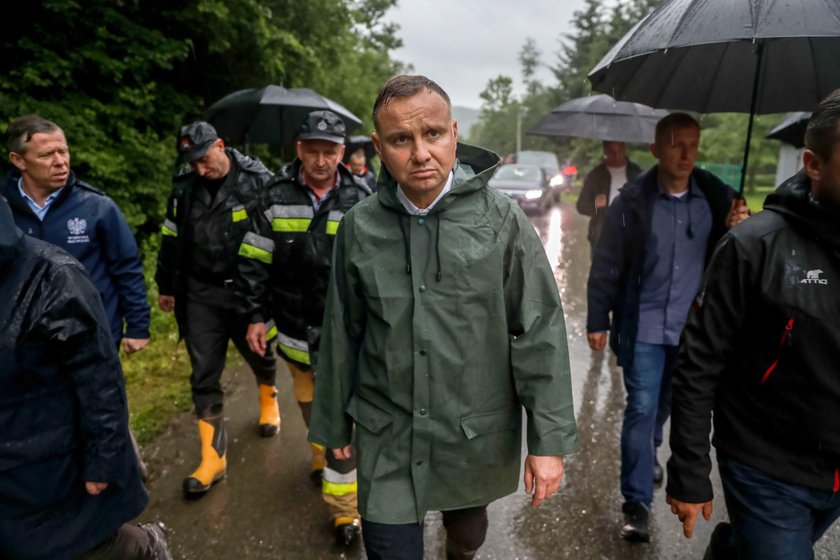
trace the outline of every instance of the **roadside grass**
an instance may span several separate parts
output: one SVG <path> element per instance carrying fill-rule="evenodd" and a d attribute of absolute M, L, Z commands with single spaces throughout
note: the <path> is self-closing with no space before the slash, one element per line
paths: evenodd
<path fill-rule="evenodd" d="M 767 188 L 756 188 L 754 192 L 750 193 L 745 193 L 744 198 L 746 199 L 748 206 L 753 214 L 754 214 L 762 210 L 764 201 L 767 195 L 773 192 L 774 188 L 769 187 Z"/>

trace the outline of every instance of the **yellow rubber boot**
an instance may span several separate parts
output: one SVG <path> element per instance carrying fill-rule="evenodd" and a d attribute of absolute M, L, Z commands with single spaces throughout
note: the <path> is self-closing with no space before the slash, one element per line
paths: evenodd
<path fill-rule="evenodd" d="M 277 391 L 275 386 L 259 384 L 259 404 L 260 408 L 259 429 L 261 437 L 271 437 L 277 434 L 280 430 L 281 420 L 278 402 L 277 401 Z"/>
<path fill-rule="evenodd" d="M 313 482 L 317 486 L 321 486 L 322 482 L 322 474 L 326 464 L 325 448 L 322 446 L 314 443 L 310 443 L 311 453 L 312 454 L 310 476 Z"/>
<path fill-rule="evenodd" d="M 199 419 L 198 426 L 201 443 L 201 462 L 198 468 L 188 477 L 183 480 L 183 491 L 186 499 L 196 499 L 201 497 L 211 488 L 213 484 L 222 479 L 226 473 L 226 434 L 223 419 L 219 417 Z"/>

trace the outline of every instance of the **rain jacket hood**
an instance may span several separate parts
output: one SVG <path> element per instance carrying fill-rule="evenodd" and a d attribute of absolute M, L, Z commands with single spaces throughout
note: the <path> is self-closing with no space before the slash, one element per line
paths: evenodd
<path fill-rule="evenodd" d="M 15 257 L 18 251 L 18 245 L 23 234 L 15 225 L 10 209 L 4 200 L 0 204 L 0 271 L 4 270 L 11 262 Z"/>
<path fill-rule="evenodd" d="M 522 409 L 527 413 L 527 444 L 530 455 L 564 455 L 577 449 L 564 318 L 556 281 L 533 225 L 511 199 L 486 185 L 498 160 L 494 154 L 472 146 L 458 145 L 454 185 L 426 216 L 410 216 L 396 197 L 396 182 L 383 170 L 376 194 L 358 203 L 344 217 L 337 232 L 309 436 L 312 441 L 334 449 L 349 444 L 355 423 L 358 461 L 359 511 L 365 520 L 392 524 L 422 522 L 426 511 L 447 510 L 483 505 L 515 491 L 519 482 L 523 433 Z"/>
<path fill-rule="evenodd" d="M 811 185 L 804 170 L 800 170 L 797 174 L 787 180 L 766 198 L 764 205 L 764 209 L 779 213 L 795 226 L 811 233 L 817 238 L 832 245 L 836 248 L 840 248 L 840 205 L 834 201 L 817 202 L 811 195 Z"/>
<path fill-rule="evenodd" d="M 455 178 L 451 191 L 435 205 L 430 214 L 442 212 L 454 202 L 456 198 L 486 187 L 488 182 L 499 162 L 499 158 L 493 153 L 474 146 L 459 143 L 457 149 L 458 158 L 454 170 Z M 378 198 L 381 204 L 387 208 L 402 213 L 407 213 L 396 195 L 397 183 L 383 164 L 379 177 L 377 185 Z"/>

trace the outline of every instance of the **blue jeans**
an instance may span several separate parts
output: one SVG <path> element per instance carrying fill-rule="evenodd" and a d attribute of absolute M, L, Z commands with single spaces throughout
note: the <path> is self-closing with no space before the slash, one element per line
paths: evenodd
<path fill-rule="evenodd" d="M 763 472 L 732 460 L 719 459 L 719 467 L 727 508 L 733 532 L 729 549 L 736 552 L 739 560 L 810 560 L 814 558 L 813 545 L 840 516 L 840 492 L 822 491 L 783 482 Z M 727 550 L 718 543 L 717 550 Z"/>
<path fill-rule="evenodd" d="M 649 507 L 653 497 L 653 474 L 656 450 L 662 442 L 662 429 L 670 414 L 671 392 L 671 372 L 677 357 L 678 345 L 661 345 L 636 342 L 634 349 L 634 358 L 632 366 L 624 370 L 624 380 L 627 396 L 621 435 L 621 491 L 626 503 L 637 502 Z"/>

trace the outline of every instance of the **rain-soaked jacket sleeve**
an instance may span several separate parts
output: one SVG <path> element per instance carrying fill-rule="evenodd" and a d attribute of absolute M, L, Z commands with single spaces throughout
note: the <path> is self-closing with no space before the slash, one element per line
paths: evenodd
<path fill-rule="evenodd" d="M 251 218 L 254 225 L 253 230 L 246 233 L 240 246 L 238 252 L 235 280 L 235 288 L 236 298 L 238 302 L 240 315 L 247 318 L 249 323 L 265 322 L 268 318 L 265 311 L 268 307 L 268 286 L 270 275 L 270 268 L 273 262 L 275 245 L 272 236 L 272 229 L 270 221 L 264 210 L 263 208 Z"/>
<path fill-rule="evenodd" d="M 123 311 L 125 319 L 125 337 L 143 339 L 150 337 L 150 307 L 148 302 L 142 264 L 135 239 L 124 217 L 115 204 L 108 203 L 100 239 L 104 239 L 109 271 L 118 293 L 120 309 Z"/>
<path fill-rule="evenodd" d="M 168 199 L 164 222 L 161 226 L 161 244 L 158 255 L 155 279 L 160 295 L 175 296 L 175 272 L 178 265 L 178 239 L 179 233 L 183 236 L 183 232 L 179 232 L 177 215 L 177 199 L 174 192 Z"/>
<path fill-rule="evenodd" d="M 627 235 L 623 223 L 625 210 L 623 198 L 620 194 L 609 207 L 601 234 L 593 252 L 588 284 L 588 299 L 587 332 L 607 332 L 610 327 L 610 312 L 615 310 L 616 300 L 621 282 L 624 280 L 627 265 L 625 251 L 626 240 L 624 236 Z"/>
<path fill-rule="evenodd" d="M 82 476 L 85 481 L 120 484 L 123 480 L 120 469 L 124 464 L 122 457 L 128 441 L 128 421 L 124 381 L 118 356 L 108 329 L 108 323 L 98 292 L 81 266 L 72 263 L 55 266 L 53 277 L 43 279 L 43 307 L 33 328 L 41 331 L 49 352 L 62 367 L 62 371 L 69 377 L 78 401 L 83 454 Z"/>
<path fill-rule="evenodd" d="M 527 414 L 527 441 L 529 454 L 540 456 L 561 456 L 579 449 L 573 404 L 570 369 L 564 315 L 555 279 L 540 241 L 527 218 L 517 209 L 513 224 L 514 230 L 508 250 L 508 264 L 504 286 L 510 338 L 510 359 L 517 395 Z"/>
<path fill-rule="evenodd" d="M 738 334 L 746 314 L 746 303 L 752 280 L 749 261 L 734 237 L 727 234 L 716 248 L 704 277 L 701 289 L 690 312 L 682 337 L 679 357 L 673 375 L 670 444 L 672 455 L 668 462 L 667 494 L 687 503 L 703 503 L 714 498 L 710 478 L 711 466 L 709 437 L 712 426 L 712 413 L 721 374 L 737 350 Z"/>
<path fill-rule="evenodd" d="M 352 222 L 345 217 L 339 224 L 334 246 L 333 263 L 329 285 L 316 374 L 315 390 L 309 434 L 309 441 L 331 448 L 344 447 L 350 443 L 352 432 L 352 419 L 346 412 L 357 374 L 359 349 L 365 326 L 365 308 L 358 275 L 355 269 L 347 260 L 346 246 L 352 235 L 348 235 L 348 229 L 352 229 Z"/>

